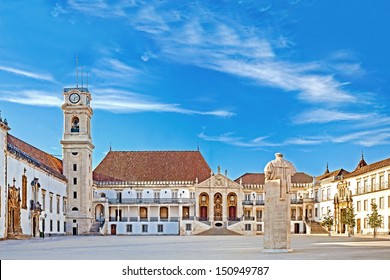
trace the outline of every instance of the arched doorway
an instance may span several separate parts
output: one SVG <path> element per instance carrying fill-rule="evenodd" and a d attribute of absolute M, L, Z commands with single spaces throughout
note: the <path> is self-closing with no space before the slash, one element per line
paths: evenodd
<path fill-rule="evenodd" d="M 145 207 L 140 207 L 140 219 L 143 220 L 148 220 L 148 209 Z"/>
<path fill-rule="evenodd" d="M 96 204 L 95 211 L 95 220 L 101 222 L 103 222 L 105 218 L 104 212 L 105 210 L 104 206 L 102 204 L 98 204 L 97 206 Z"/>
<path fill-rule="evenodd" d="M 202 221 L 207 221 L 208 219 L 208 211 L 209 199 L 209 195 L 206 193 L 201 193 L 199 196 L 199 220 Z"/>
<path fill-rule="evenodd" d="M 228 219 L 232 221 L 236 220 L 237 218 L 237 195 L 234 193 L 229 193 L 227 198 L 228 212 Z"/>
<path fill-rule="evenodd" d="M 222 221 L 223 214 L 222 209 L 223 209 L 222 204 L 223 206 L 222 195 L 220 193 L 216 193 L 214 196 L 214 221 Z"/>
<path fill-rule="evenodd" d="M 168 208 L 166 207 L 161 207 L 160 210 L 160 219 L 163 220 L 167 220 L 168 218 Z"/>

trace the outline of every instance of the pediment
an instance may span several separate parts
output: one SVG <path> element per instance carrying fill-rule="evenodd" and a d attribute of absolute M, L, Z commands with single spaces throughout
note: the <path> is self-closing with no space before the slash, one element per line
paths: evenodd
<path fill-rule="evenodd" d="M 211 177 L 196 185 L 195 186 L 195 187 L 200 188 L 211 188 L 209 187 L 216 189 L 228 189 L 226 188 L 233 189 L 240 189 L 244 188 L 241 185 L 225 176 L 221 174 L 215 174 L 211 176 Z"/>

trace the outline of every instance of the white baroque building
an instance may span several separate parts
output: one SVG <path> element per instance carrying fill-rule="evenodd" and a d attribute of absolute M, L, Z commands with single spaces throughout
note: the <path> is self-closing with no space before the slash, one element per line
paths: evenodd
<path fill-rule="evenodd" d="M 95 169 L 92 168 L 93 146 L 91 132 L 91 121 L 93 113 L 91 105 L 92 96 L 87 88 L 76 87 L 63 89 L 64 102 L 62 108 L 64 117 L 62 141 L 63 159 L 59 159 L 11 135 L 7 121 L 0 118 L 0 239 L 68 234 L 140 235 L 242 234 L 247 235 L 262 234 L 264 227 L 264 202 L 267 198 L 264 192 L 264 173 L 247 173 L 234 180 L 228 177 L 227 171 L 222 173 L 219 166 L 215 175 L 199 150 L 193 151 L 110 151 Z M 356 214 L 355 233 L 368 234 L 372 232 L 367 223 L 367 214 L 371 214 L 371 203 L 375 202 L 384 221 L 378 233 L 389 234 L 390 224 L 390 158 L 369 165 L 362 159 L 355 170 L 351 172 L 341 169 L 329 172 L 328 167 L 323 175 L 313 177 L 303 172 L 297 172 L 292 178 L 291 201 L 291 233 L 326 233 L 319 223 L 326 214 L 334 215 L 333 231 L 342 234 L 347 232 L 341 218 L 348 207 L 353 206 Z"/>

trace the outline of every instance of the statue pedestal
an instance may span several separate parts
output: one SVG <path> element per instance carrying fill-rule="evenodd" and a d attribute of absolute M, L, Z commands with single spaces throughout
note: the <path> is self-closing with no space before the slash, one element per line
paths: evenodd
<path fill-rule="evenodd" d="M 292 252 L 291 246 L 290 233 L 291 228 L 290 221 L 291 212 L 290 201 L 290 194 L 285 192 L 287 189 L 287 180 L 276 179 L 274 180 L 267 180 L 265 184 L 265 201 L 264 224 L 264 248 L 263 252 L 276 253 L 281 253 Z"/>

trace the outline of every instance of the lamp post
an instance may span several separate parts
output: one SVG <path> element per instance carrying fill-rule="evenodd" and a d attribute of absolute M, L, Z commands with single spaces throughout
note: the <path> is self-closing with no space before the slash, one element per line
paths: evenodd
<path fill-rule="evenodd" d="M 47 216 L 47 214 L 45 213 L 43 214 L 42 212 L 42 218 L 41 216 L 42 222 L 42 236 L 40 237 L 44 238 L 45 226 L 45 220 Z"/>

